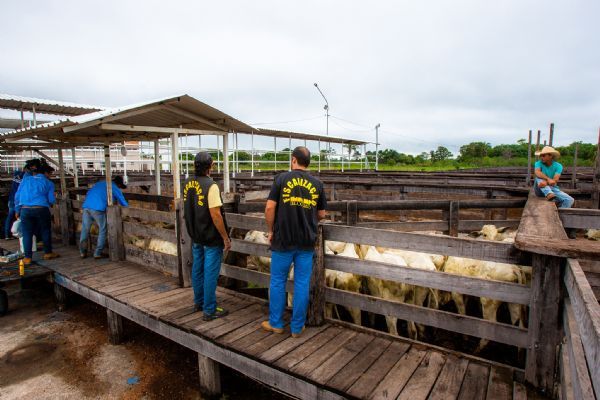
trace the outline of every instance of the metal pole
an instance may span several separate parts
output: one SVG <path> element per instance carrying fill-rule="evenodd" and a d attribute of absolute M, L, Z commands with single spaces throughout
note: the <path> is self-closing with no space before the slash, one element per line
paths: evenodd
<path fill-rule="evenodd" d="M 375 164 L 375 171 L 378 171 L 378 155 L 379 149 L 378 130 L 380 127 L 380 123 L 379 123 L 375 126 L 376 134 L 376 145 Z"/>
<path fill-rule="evenodd" d="M 189 141 L 188 136 L 186 133 L 185 140 L 185 144 L 186 148 L 185 153 L 185 167 L 186 171 L 185 174 L 185 178 L 188 179 L 189 177 L 189 162 L 188 158 L 189 154 Z"/>
<path fill-rule="evenodd" d="M 592 204 L 591 209 L 600 209 L 600 129 L 599 129 L 597 150 L 595 164 L 595 168 L 593 177 L 592 196 Z"/>
<path fill-rule="evenodd" d="M 224 192 L 229 194 L 230 190 L 229 170 L 228 149 L 228 139 L 229 133 L 225 133 L 223 136 L 223 172 Z"/>
<path fill-rule="evenodd" d="M 171 134 L 172 155 L 171 159 L 172 165 L 171 170 L 173 178 L 173 187 L 174 199 L 180 199 L 180 178 L 179 153 L 179 136 L 177 131 Z"/>
<path fill-rule="evenodd" d="M 251 135 L 251 177 L 254 177 L 254 133 L 252 130 Z"/>
<path fill-rule="evenodd" d="M 292 164 L 291 157 L 292 150 L 291 149 L 291 136 L 289 136 L 288 147 L 289 165 L 288 170 L 291 171 Z"/>
<path fill-rule="evenodd" d="M 105 172 L 105 177 L 107 185 L 107 206 L 113 206 L 112 181 L 111 161 L 110 154 L 110 149 L 109 144 L 105 144 L 104 147 Z"/>
<path fill-rule="evenodd" d="M 531 159 L 531 154 L 532 130 L 529 130 L 528 137 L 528 145 L 527 164 L 528 164 L 526 180 L 526 186 L 529 186 L 531 181 L 532 166 Z"/>
<path fill-rule="evenodd" d="M 276 141 L 276 137 L 274 137 L 274 170 L 277 171 L 277 158 Z"/>
<path fill-rule="evenodd" d="M 161 165 L 160 158 L 159 139 L 155 139 L 154 142 L 154 161 L 155 177 L 156 193 L 157 195 L 161 195 Z"/>
<path fill-rule="evenodd" d="M 21 129 L 24 129 L 24 115 L 22 107 L 21 107 L 20 111 L 21 119 Z"/>
<path fill-rule="evenodd" d="M 74 178 L 74 187 L 77 188 L 79 187 L 78 178 L 78 170 L 76 160 L 76 152 L 75 148 L 72 148 L 71 151 L 72 162 L 73 166 Z"/>
<path fill-rule="evenodd" d="M 326 134 L 328 137 L 329 131 L 328 127 L 329 125 L 329 115 L 330 117 L 329 110 L 329 106 L 328 101 L 321 90 L 319 88 L 317 83 L 314 83 L 314 85 L 317 89 L 325 101 L 326 105 L 325 103 L 324 109 L 326 110 Z M 328 159 L 328 168 L 331 169 L 331 161 L 329 156 Z M 330 149 L 330 143 L 328 140 L 327 144 L 327 148 L 328 152 L 329 155 Z"/>
<path fill-rule="evenodd" d="M 237 141 L 237 133 L 233 133 L 232 142 L 233 140 L 233 145 L 232 162 L 233 166 L 232 177 L 236 177 L 237 167 L 236 161 Z"/>
<path fill-rule="evenodd" d="M 221 152 L 220 147 L 221 149 L 220 143 L 221 137 L 217 135 L 216 137 L 217 141 L 217 172 L 219 173 L 221 172 L 220 153 Z"/>
<path fill-rule="evenodd" d="M 341 148 L 341 172 L 344 172 L 344 145 L 342 141 Z"/>
<path fill-rule="evenodd" d="M 32 105 L 33 117 L 33 121 L 34 127 L 37 127 L 37 120 L 36 115 L 35 104 Z"/>
<path fill-rule="evenodd" d="M 321 170 L 321 142 L 319 138 L 318 140 L 318 171 L 320 174 Z"/>

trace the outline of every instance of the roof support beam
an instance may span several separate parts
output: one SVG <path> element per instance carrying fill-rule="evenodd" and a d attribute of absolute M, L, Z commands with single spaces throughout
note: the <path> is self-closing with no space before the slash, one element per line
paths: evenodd
<path fill-rule="evenodd" d="M 165 105 L 164 107 L 171 112 L 190 119 L 200 122 L 217 129 L 222 132 L 227 133 L 227 127 L 214 122 L 207 119 L 194 113 L 180 109 L 171 105 Z"/>
<path fill-rule="evenodd" d="M 112 121 L 144 114 L 158 109 L 165 106 L 164 105 L 153 105 L 155 106 L 146 107 L 138 109 L 123 113 L 115 114 L 110 114 L 105 117 L 98 119 L 85 123 L 62 127 L 63 133 L 68 133 L 72 132 L 92 126 L 100 125 L 102 123 L 110 122 Z"/>
<path fill-rule="evenodd" d="M 226 132 L 211 130 L 190 129 L 184 128 L 158 127 L 152 126 L 142 126 L 132 125 L 116 124 L 102 123 L 99 129 L 112 131 L 131 132 L 137 132 L 160 133 L 171 134 L 176 133 L 180 134 L 203 135 L 222 135 Z"/>
<path fill-rule="evenodd" d="M 44 159 L 51 164 L 52 164 L 60 169 L 60 160 L 62 157 L 60 153 L 62 151 L 60 147 L 58 148 L 57 148 L 59 156 L 59 162 L 57 162 L 40 150 L 36 149 L 32 149 L 38 154 Z M 65 171 L 71 175 L 73 175 L 74 174 L 70 171 Z"/>

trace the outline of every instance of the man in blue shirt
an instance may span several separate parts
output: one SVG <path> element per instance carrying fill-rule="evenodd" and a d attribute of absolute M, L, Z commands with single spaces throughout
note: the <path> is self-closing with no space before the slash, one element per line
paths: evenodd
<path fill-rule="evenodd" d="M 96 248 L 94 254 L 94 259 L 100 259 L 104 257 L 102 252 L 105 246 L 107 231 L 106 209 L 108 205 L 107 194 L 107 182 L 104 180 L 97 183 L 87 192 L 85 200 L 83 204 L 82 226 L 80 240 L 80 254 L 81 258 L 87 258 L 87 242 L 91 225 L 95 221 L 98 226 L 99 232 Z M 126 207 L 128 203 L 125 199 L 121 190 L 126 188 L 124 181 L 122 176 L 114 176 L 112 183 L 112 187 L 113 203 Z"/>
<path fill-rule="evenodd" d="M 25 175 L 15 195 L 15 208 L 17 216 L 21 221 L 21 228 L 23 236 L 23 244 L 25 256 L 24 261 L 25 266 L 31 264 L 32 258 L 32 237 L 39 232 L 43 242 L 45 261 L 60 256 L 52 251 L 51 232 L 51 217 L 50 208 L 55 202 L 54 185 L 45 175 L 45 171 L 41 168 L 30 168 L 30 175 Z"/>
<path fill-rule="evenodd" d="M 8 208 L 8 213 L 7 217 L 5 221 L 4 230 L 5 239 L 8 240 L 15 239 L 11 233 L 11 229 L 13 222 L 15 219 L 16 210 L 15 207 L 15 196 L 21 182 L 23 178 L 24 172 L 19 170 L 15 170 L 13 174 L 13 178 L 11 186 L 9 193 Z"/>
<path fill-rule="evenodd" d="M 537 196 L 542 197 L 546 197 L 549 201 L 553 201 L 557 204 L 559 208 L 568 208 L 572 207 L 574 200 L 571 196 L 561 191 L 557 185 L 564 167 L 554 159 L 560 157 L 560 153 L 550 146 L 546 146 L 541 150 L 535 154 L 541 158 L 535 164 L 535 179 L 534 190 Z"/>

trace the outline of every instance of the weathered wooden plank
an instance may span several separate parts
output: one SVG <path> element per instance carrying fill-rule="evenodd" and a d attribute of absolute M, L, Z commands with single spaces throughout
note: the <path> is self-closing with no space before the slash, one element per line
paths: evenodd
<path fill-rule="evenodd" d="M 176 229 L 178 245 L 178 277 L 180 285 L 184 287 L 188 287 L 191 286 L 191 280 L 193 261 L 192 247 L 193 243 L 192 239 L 187 229 L 185 221 L 186 217 L 182 199 L 178 199 L 176 205 L 176 214 L 177 222 Z"/>
<path fill-rule="evenodd" d="M 162 222 L 168 224 L 175 224 L 175 213 L 173 212 L 156 211 L 154 210 L 141 209 L 130 207 L 123 207 L 121 214 L 123 218 L 129 217 L 138 219 L 144 222 Z"/>
<path fill-rule="evenodd" d="M 325 268 L 360 275 L 374 277 L 387 280 L 443 290 L 467 294 L 480 297 L 487 297 L 511 303 L 529 305 L 530 301 L 531 290 L 526 286 L 518 284 L 462 276 L 441 272 L 409 267 L 405 267 L 373 261 L 354 259 L 332 255 L 325 255 Z"/>
<path fill-rule="evenodd" d="M 351 339 L 333 353 L 328 353 L 329 357 L 317 366 L 310 372 L 309 377 L 314 380 L 322 384 L 323 384 L 329 380 L 339 371 L 356 357 L 369 343 L 373 338 L 369 335 L 361 333 Z"/>
<path fill-rule="evenodd" d="M 218 363 L 211 359 L 199 353 L 198 356 L 199 378 L 201 388 L 204 393 L 211 396 L 221 395 L 221 388 L 220 367 Z"/>
<path fill-rule="evenodd" d="M 560 280 L 562 268 L 562 259 L 534 254 L 533 260 L 532 301 L 529 316 L 529 341 L 525 372 L 525 380 L 546 393 L 552 393 L 554 380 L 555 362 L 555 355 L 562 336 L 559 307 L 561 293 L 560 288 Z"/>
<path fill-rule="evenodd" d="M 430 351 L 425 358 L 420 364 L 397 398 L 399 400 L 412 400 L 427 399 L 429 392 L 436 381 L 441 370 L 445 362 L 445 358 L 440 352 Z"/>
<path fill-rule="evenodd" d="M 581 338 L 569 299 L 564 299 L 563 322 L 563 326 L 565 331 L 566 341 L 566 348 L 568 349 L 569 367 L 573 390 L 576 398 L 585 399 L 594 399 L 594 394 L 589 373 L 584 350 L 581 342 Z"/>
<path fill-rule="evenodd" d="M 467 359 L 457 357 L 453 355 L 448 355 L 446 362 L 435 383 L 427 400 L 437 400 L 454 399 L 458 396 L 468 363 Z"/>
<path fill-rule="evenodd" d="M 348 292 L 327 287 L 326 292 L 326 300 L 331 303 L 358 308 L 362 310 L 384 315 L 388 315 L 422 324 L 473 336 L 491 340 L 520 347 L 526 347 L 528 343 L 528 337 L 527 330 L 507 324 L 497 323 L 477 318 L 444 311 L 436 310 L 395 301 L 381 299 L 376 297 Z"/>
<path fill-rule="evenodd" d="M 119 206 L 109 205 L 106 210 L 107 224 L 107 235 L 110 259 L 113 261 L 125 260 L 125 253 L 123 245 L 123 227 L 120 213 L 121 209 Z"/>
<path fill-rule="evenodd" d="M 398 341 L 394 341 L 385 350 L 375 361 L 347 390 L 348 394 L 357 398 L 365 398 L 372 392 L 378 384 L 387 374 L 396 363 L 406 352 L 410 347 L 410 344 Z"/>
<path fill-rule="evenodd" d="M 131 235 L 139 237 L 160 239 L 168 242 L 175 243 L 177 242 L 175 230 L 172 230 L 144 225 L 139 223 L 128 221 L 123 221 L 123 232 L 128 235 Z"/>
<path fill-rule="evenodd" d="M 267 232 L 268 230 L 264 217 L 251 216 L 232 213 L 226 213 L 226 217 L 227 221 L 229 227 Z M 265 204 L 261 205 L 262 210 L 264 210 L 264 205 Z M 245 207 L 248 204 L 244 204 Z"/>
<path fill-rule="evenodd" d="M 323 324 L 325 319 L 325 266 L 324 264 L 325 248 L 322 225 L 319 225 L 317 231 L 317 236 L 315 244 L 315 254 L 313 258 L 313 263 L 312 272 L 310 280 L 310 289 L 309 298 L 310 300 L 307 315 L 307 325 L 312 326 L 319 326 Z"/>
<path fill-rule="evenodd" d="M 323 332 L 319 334 L 312 340 L 308 341 L 276 360 L 275 365 L 276 365 L 284 369 L 290 369 L 292 368 L 305 359 L 310 356 L 317 350 L 324 346 L 335 338 L 339 336 L 342 331 L 342 329 L 336 326 L 331 326 Z"/>
<path fill-rule="evenodd" d="M 296 373 L 302 375 L 308 375 L 325 362 L 340 348 L 357 335 L 357 333 L 352 331 L 343 330 L 334 339 L 329 341 L 307 357 L 294 366 L 291 370 Z"/>
<path fill-rule="evenodd" d="M 490 370 L 489 380 L 487 390 L 486 400 L 500 400 L 509 399 L 512 397 L 513 387 L 513 381 L 511 371 L 507 368 L 499 368 L 492 366 Z"/>
<path fill-rule="evenodd" d="M 574 400 L 575 398 L 573 388 L 571 372 L 569 353 L 564 344 L 562 345 L 560 354 L 561 358 L 559 365 L 560 371 L 560 400 Z M 513 393 L 513 398 L 517 398 L 514 395 Z M 526 399 L 525 395 L 522 399 Z"/>
<path fill-rule="evenodd" d="M 221 269 L 221 275 L 240 280 L 254 283 L 260 285 L 264 287 L 268 287 L 270 280 L 270 274 L 265 273 L 252 270 L 227 264 L 222 264 Z M 286 291 L 293 293 L 293 281 L 288 280 L 286 287 Z"/>
<path fill-rule="evenodd" d="M 107 315 L 107 323 L 109 342 L 114 345 L 122 343 L 124 337 L 123 332 L 123 325 L 122 318 L 120 315 L 109 309 L 106 309 Z"/>
<path fill-rule="evenodd" d="M 565 228 L 588 229 L 600 229 L 600 210 L 584 209 L 558 209 L 560 220 Z"/>
<path fill-rule="evenodd" d="M 372 391 L 367 399 L 374 400 L 378 400 L 395 399 L 400 393 L 427 353 L 426 351 L 420 350 L 413 347 L 398 360 L 392 369 L 388 373 L 383 380 L 381 380 L 373 392 Z"/>
<path fill-rule="evenodd" d="M 321 387 L 260 362 L 236 353 L 201 337 L 177 328 L 148 316 L 142 312 L 105 296 L 57 274 L 59 284 L 99 304 L 108 308 L 140 325 L 172 340 L 182 345 L 236 370 L 251 378 L 273 387 L 291 396 L 303 399 L 341 399 L 342 397 Z"/>
<path fill-rule="evenodd" d="M 294 338 L 290 337 L 265 351 L 259 357 L 266 362 L 271 363 L 300 346 L 325 330 L 331 326 L 327 324 L 317 327 L 307 327 L 303 333 L 299 338 Z"/>
<path fill-rule="evenodd" d="M 172 255 L 167 254 L 144 249 L 138 247 L 130 244 L 124 244 L 126 260 L 136 264 L 147 266 L 162 272 L 166 272 L 172 276 L 177 276 L 177 257 Z"/>
<path fill-rule="evenodd" d="M 400 232 L 386 230 L 355 227 L 349 227 L 324 224 L 324 235 L 326 240 L 332 240 L 353 243 L 369 245 L 440 254 L 508 263 L 527 264 L 527 256 L 523 254 L 510 243 L 486 241 L 440 236 L 433 236 L 424 234 Z"/>
<path fill-rule="evenodd" d="M 567 289 L 581 338 L 595 394 L 597 398 L 600 398 L 600 306 L 577 260 L 569 259 L 566 267 L 564 278 L 564 282 Z"/>
<path fill-rule="evenodd" d="M 239 239 L 231 239 L 231 250 L 237 252 L 244 254 L 256 255 L 260 256 L 271 257 L 271 253 L 269 249 L 269 245 L 257 243 L 252 242 Z"/>
<path fill-rule="evenodd" d="M 468 366 L 458 398 L 458 400 L 470 400 L 485 399 L 487 391 L 489 372 L 489 366 L 473 362 L 470 362 Z"/>

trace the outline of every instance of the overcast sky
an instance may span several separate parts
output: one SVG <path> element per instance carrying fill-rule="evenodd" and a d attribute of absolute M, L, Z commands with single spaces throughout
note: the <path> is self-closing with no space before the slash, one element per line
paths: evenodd
<path fill-rule="evenodd" d="M 256 126 L 324 134 L 326 124 L 322 99 L 312 83 L 318 82 L 330 103 L 330 135 L 375 141 L 374 125 L 381 122 L 380 143 L 404 152 L 419 153 L 443 144 L 456 154 L 460 145 L 474 140 L 509 144 L 526 137 L 528 129 L 540 129 L 546 137 L 550 121 L 556 123 L 555 144 L 562 145 L 577 140 L 596 143 L 600 121 L 600 1 L 595 0 L 541 1 L 514 0 L 490 1 L 235 1 L 18 1 L 0 2 L 0 92 L 19 95 L 110 106 L 118 106 L 185 92 L 243 121 Z M 271 146 L 271 142 L 263 141 L 258 146 Z"/>

